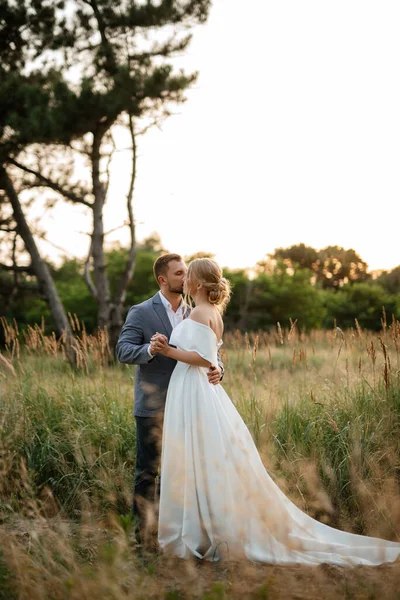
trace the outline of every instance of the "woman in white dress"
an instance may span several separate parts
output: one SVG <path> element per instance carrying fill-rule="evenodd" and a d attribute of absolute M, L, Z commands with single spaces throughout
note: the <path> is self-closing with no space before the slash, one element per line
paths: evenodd
<path fill-rule="evenodd" d="M 155 336 L 157 351 L 178 361 L 171 378 L 167 396 L 163 430 L 158 540 L 163 552 L 185 558 L 194 557 L 212 560 L 245 557 L 254 561 L 279 564 L 293 563 L 314 565 L 322 563 L 341 565 L 375 565 L 394 561 L 400 557 L 400 543 L 340 531 L 312 519 L 293 504 L 272 480 L 264 466 L 248 429 L 221 385 L 210 386 L 206 374 L 209 367 L 217 364 L 217 351 L 222 343 L 223 325 L 221 314 L 229 301 L 230 287 L 219 266 L 211 259 L 196 259 L 189 264 L 184 291 L 193 299 L 195 306 L 190 315 L 174 329 L 170 340 L 159 334 Z"/>

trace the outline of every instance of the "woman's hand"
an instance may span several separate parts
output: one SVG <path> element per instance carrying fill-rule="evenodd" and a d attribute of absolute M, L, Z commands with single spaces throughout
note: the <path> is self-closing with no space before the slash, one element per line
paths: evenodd
<path fill-rule="evenodd" d="M 167 356 L 170 349 L 169 343 L 168 342 L 168 338 L 164 335 L 157 332 L 157 333 L 152 336 L 151 341 L 151 350 L 152 354 L 157 353 Z"/>
<path fill-rule="evenodd" d="M 158 332 L 156 332 L 152 337 L 151 339 L 153 340 L 154 339 L 162 337 L 160 338 L 166 338 L 164 339 L 168 340 L 167 336 Z"/>

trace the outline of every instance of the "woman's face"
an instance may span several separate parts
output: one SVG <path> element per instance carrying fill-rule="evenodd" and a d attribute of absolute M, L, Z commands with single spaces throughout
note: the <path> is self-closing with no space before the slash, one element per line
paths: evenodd
<path fill-rule="evenodd" d="M 189 288 L 190 288 L 190 284 L 188 280 L 187 275 L 184 280 L 183 287 L 183 293 L 186 295 L 190 295 Z"/>

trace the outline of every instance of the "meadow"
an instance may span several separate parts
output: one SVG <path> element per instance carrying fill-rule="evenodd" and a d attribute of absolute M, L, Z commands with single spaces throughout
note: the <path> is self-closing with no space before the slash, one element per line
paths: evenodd
<path fill-rule="evenodd" d="M 261 565 L 230 562 L 211 564 L 171 559 L 152 553 L 138 552 L 132 535 L 131 508 L 135 446 L 135 425 L 132 411 L 134 367 L 111 363 L 105 331 L 89 337 L 76 318 L 71 319 L 79 340 L 78 368 L 72 368 L 66 359 L 62 341 L 44 333 L 44 323 L 20 332 L 17 324 L 1 320 L 7 344 L 0 357 L 0 599 L 93 599 L 164 598 L 170 600 L 189 598 L 215 599 L 232 598 L 398 598 L 400 564 L 345 569 L 326 565 L 311 567 Z M 400 541 L 400 321 L 386 322 L 384 314 L 379 334 L 361 330 L 356 320 L 354 329 L 302 332 L 292 322 L 289 327 L 249 335 L 238 332 L 226 333 L 222 352 L 226 373 L 223 384 L 249 428 L 261 454 L 265 466 L 283 491 L 303 510 L 315 518 L 343 530 Z"/>

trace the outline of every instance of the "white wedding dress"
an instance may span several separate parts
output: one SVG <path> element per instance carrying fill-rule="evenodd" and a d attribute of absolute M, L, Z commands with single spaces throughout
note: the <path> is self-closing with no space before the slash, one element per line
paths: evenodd
<path fill-rule="evenodd" d="M 178 361 L 172 375 L 167 393 L 163 434 L 159 520 L 159 545 L 164 552 L 184 558 L 193 556 L 210 560 L 245 557 L 253 561 L 281 564 L 293 563 L 314 565 L 322 563 L 341 565 L 374 565 L 394 561 L 400 557 L 400 543 L 347 533 L 325 525 L 311 518 L 294 505 L 275 484 L 264 467 L 250 433 L 232 402 L 221 385 L 214 386 L 208 383 L 207 368 L 194 367 Z M 213 364 L 217 365 L 217 350 L 220 345 L 212 328 L 187 318 L 173 330 L 170 343 L 183 350 L 194 351 Z"/>

